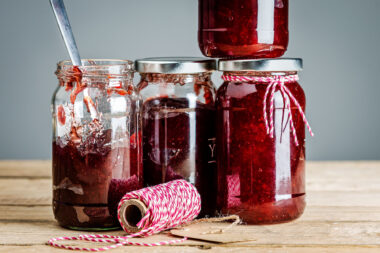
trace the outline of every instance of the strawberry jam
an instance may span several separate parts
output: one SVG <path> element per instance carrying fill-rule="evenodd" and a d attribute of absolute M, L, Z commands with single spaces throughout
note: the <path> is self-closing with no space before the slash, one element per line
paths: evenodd
<path fill-rule="evenodd" d="M 288 43 L 288 0 L 199 0 L 199 32 L 198 37 L 200 49 L 205 56 L 223 58 L 273 58 L 282 56 L 286 51 Z"/>
<path fill-rule="evenodd" d="M 289 118 L 289 111 L 284 104 L 284 99 L 278 85 L 275 89 L 274 96 L 274 112 L 273 117 L 274 135 L 272 139 L 265 126 L 263 105 L 267 102 L 267 109 L 269 114 L 270 101 L 264 99 L 269 83 L 254 81 L 234 81 L 224 81 L 217 93 L 217 123 L 219 127 L 217 133 L 218 161 L 218 206 L 223 214 L 238 214 L 247 224 L 267 224 L 278 223 L 293 220 L 301 215 L 305 207 L 305 127 L 303 119 L 294 103 L 291 104 L 291 114 L 298 141 L 298 146 L 292 133 Z M 256 76 L 265 77 L 273 77 L 277 75 L 289 75 L 297 72 L 269 72 L 271 68 L 262 67 L 258 69 L 267 72 L 256 72 L 254 67 L 249 71 L 239 67 L 239 63 L 220 66 L 226 75 L 250 77 Z M 305 95 L 300 85 L 296 81 L 284 83 L 302 108 L 305 109 Z M 236 69 L 238 72 L 228 72 Z M 285 66 L 284 70 L 290 69 Z"/>

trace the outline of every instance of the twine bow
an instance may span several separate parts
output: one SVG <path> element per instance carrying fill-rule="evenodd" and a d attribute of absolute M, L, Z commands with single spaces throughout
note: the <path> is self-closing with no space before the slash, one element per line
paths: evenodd
<path fill-rule="evenodd" d="M 295 82 L 299 80 L 298 75 L 281 76 L 267 77 L 247 76 L 243 76 L 223 75 L 222 79 L 226 81 L 236 81 L 234 82 L 251 81 L 264 83 L 268 83 L 264 97 L 263 102 L 263 112 L 265 125 L 267 133 L 271 138 L 274 138 L 274 109 L 275 111 L 274 95 L 277 88 L 280 92 L 284 101 L 284 105 L 288 110 L 288 115 L 290 127 L 294 137 L 295 144 L 298 146 L 299 144 L 295 128 L 291 111 L 291 103 L 293 103 L 297 108 L 311 136 L 315 136 L 306 118 L 306 116 L 297 100 L 293 95 L 289 89 L 284 84 L 289 83 Z M 267 107 L 268 101 L 269 99 L 269 120 L 268 117 L 268 112 Z"/>

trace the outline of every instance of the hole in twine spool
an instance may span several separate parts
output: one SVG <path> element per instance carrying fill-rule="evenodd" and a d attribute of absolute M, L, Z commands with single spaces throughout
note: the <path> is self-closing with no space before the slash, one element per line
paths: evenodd
<path fill-rule="evenodd" d="M 141 229 L 137 227 L 137 223 L 145 216 L 147 209 L 146 205 L 141 201 L 136 199 L 131 199 L 127 201 L 121 206 L 120 213 L 120 215 L 121 221 L 124 227 L 126 227 L 129 231 L 134 233 L 140 231 Z"/>

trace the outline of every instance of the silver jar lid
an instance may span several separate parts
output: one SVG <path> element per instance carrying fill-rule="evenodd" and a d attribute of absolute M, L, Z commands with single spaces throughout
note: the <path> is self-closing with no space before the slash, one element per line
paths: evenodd
<path fill-rule="evenodd" d="M 192 74 L 199 73 L 208 72 L 216 70 L 216 60 L 212 59 L 197 57 L 156 57 L 150 58 L 139 59 L 135 61 L 135 68 L 137 72 L 144 73 L 152 73 L 175 74 Z"/>
<path fill-rule="evenodd" d="M 298 58 L 279 58 L 275 59 L 262 59 L 248 60 L 244 59 L 238 60 L 219 60 L 219 66 L 218 70 L 223 71 L 300 71 L 303 67 L 303 63 L 302 59 Z"/>

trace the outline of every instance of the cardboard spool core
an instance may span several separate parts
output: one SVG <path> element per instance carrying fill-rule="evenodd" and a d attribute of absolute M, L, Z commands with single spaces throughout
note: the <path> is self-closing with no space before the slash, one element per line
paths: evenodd
<path fill-rule="evenodd" d="M 139 232 L 141 229 L 137 227 L 137 223 L 145 216 L 147 209 L 146 205 L 141 201 L 137 199 L 130 199 L 123 203 L 123 204 L 120 209 L 120 216 L 122 225 L 129 231 L 133 233 Z"/>

